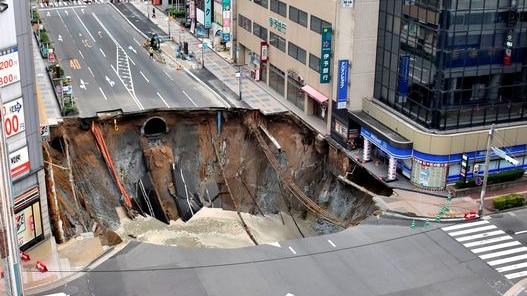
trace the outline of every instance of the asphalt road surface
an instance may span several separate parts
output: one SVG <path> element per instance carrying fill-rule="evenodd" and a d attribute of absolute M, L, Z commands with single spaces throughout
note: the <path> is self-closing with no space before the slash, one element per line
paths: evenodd
<path fill-rule="evenodd" d="M 63 292 L 69 295 L 264 295 L 296 296 L 321 295 L 501 295 L 515 283 L 507 279 L 470 250 L 454 239 L 449 234 L 434 223 L 426 227 L 419 221 L 415 230 L 409 226 L 410 222 L 372 217 L 360 225 L 335 234 L 285 242 L 274 245 L 263 245 L 239 249 L 193 249 L 153 245 L 135 242 L 70 282 L 47 292 L 52 293 Z"/>
<path fill-rule="evenodd" d="M 146 40 L 111 4 L 91 4 L 45 8 L 39 8 L 40 14 L 53 45 L 60 65 L 64 68 L 65 75 L 72 78 L 73 91 L 81 117 L 92 117 L 97 112 L 120 109 L 124 112 L 132 112 L 157 109 L 163 109 L 217 107 L 225 107 L 223 103 L 200 83 L 187 75 L 185 71 L 179 71 L 171 64 L 164 64 L 150 58 L 148 52 L 142 45 Z"/>

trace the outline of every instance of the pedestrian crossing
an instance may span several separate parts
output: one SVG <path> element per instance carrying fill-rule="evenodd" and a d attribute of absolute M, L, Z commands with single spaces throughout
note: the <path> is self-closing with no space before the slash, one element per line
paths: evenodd
<path fill-rule="evenodd" d="M 107 3 L 110 1 L 108 0 L 75 0 L 65 1 L 57 0 L 55 1 L 51 0 L 49 1 L 43 1 L 39 4 L 40 8 L 61 7 L 65 7 L 82 5 L 89 4 Z"/>
<path fill-rule="evenodd" d="M 518 241 L 486 220 L 479 221 L 454 225 L 441 228 L 446 233 L 467 248 L 490 266 L 503 275 L 508 279 L 515 279 L 527 277 L 527 247 L 523 246 L 521 242 Z"/>

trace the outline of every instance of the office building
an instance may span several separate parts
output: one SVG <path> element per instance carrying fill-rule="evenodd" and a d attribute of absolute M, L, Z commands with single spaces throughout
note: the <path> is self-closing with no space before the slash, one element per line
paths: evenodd
<path fill-rule="evenodd" d="M 373 97 L 363 99 L 360 110 L 350 109 L 344 122 L 349 129 L 360 128 L 364 141 L 362 158 L 366 161 L 376 158 L 386 161 L 389 167 L 384 178 L 388 181 L 395 180 L 397 170 L 408 178 L 416 186 L 427 189 L 438 190 L 444 189 L 447 183 L 460 180 L 464 175 L 461 169 L 462 157 L 468 159 L 467 177 L 475 176 L 470 168 L 483 166 L 489 131 L 493 123 L 497 127 L 491 147 L 499 148 L 517 161 L 512 163 L 493 153 L 488 170 L 492 173 L 518 167 L 526 167 L 527 133 L 527 0 L 380 0 Z"/>

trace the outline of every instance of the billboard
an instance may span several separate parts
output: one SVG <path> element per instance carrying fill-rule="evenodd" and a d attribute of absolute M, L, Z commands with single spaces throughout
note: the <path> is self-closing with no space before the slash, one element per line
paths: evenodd
<path fill-rule="evenodd" d="M 19 98 L 12 101 L 5 103 L 2 107 L 2 116 L 4 133 L 7 139 L 8 138 L 21 132 L 25 131 L 25 121 L 23 103 L 23 98 Z"/>
<path fill-rule="evenodd" d="M 212 28 L 212 0 L 205 0 L 204 3 L 204 28 L 208 29 Z"/>

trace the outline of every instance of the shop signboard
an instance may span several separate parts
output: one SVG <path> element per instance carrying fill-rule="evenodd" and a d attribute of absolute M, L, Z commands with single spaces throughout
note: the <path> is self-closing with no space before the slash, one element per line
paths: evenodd
<path fill-rule="evenodd" d="M 0 88 L 4 87 L 19 81 L 20 79 L 19 57 L 18 52 L 18 46 L 12 46 L 14 47 L 7 48 L 0 51 Z"/>
<path fill-rule="evenodd" d="M 14 180 L 19 177 L 29 172 L 30 166 L 28 150 L 28 146 L 24 146 L 24 147 L 16 151 L 9 154 L 9 159 L 10 173 L 12 180 Z"/>
<path fill-rule="evenodd" d="M 204 28 L 208 29 L 212 28 L 212 0 L 205 0 L 204 3 Z"/>

